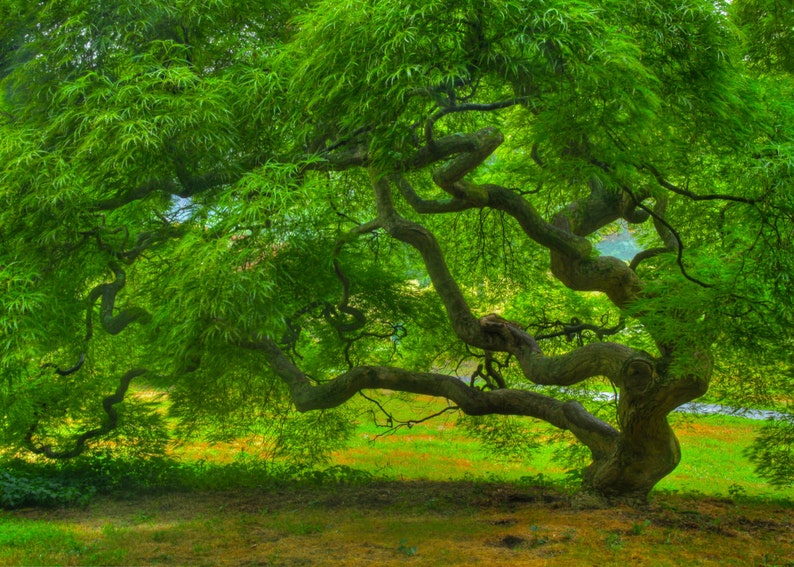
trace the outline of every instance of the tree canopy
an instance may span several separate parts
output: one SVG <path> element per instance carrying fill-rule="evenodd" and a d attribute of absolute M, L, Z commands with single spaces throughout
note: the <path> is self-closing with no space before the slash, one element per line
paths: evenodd
<path fill-rule="evenodd" d="M 779 484 L 792 483 L 794 426 L 791 405 L 794 298 L 794 84 L 791 53 L 792 8 L 760 0 L 733 1 L 403 1 L 102 0 L 1 0 L 0 5 L 0 342 L 2 445 L 55 458 L 73 457 L 107 437 L 143 455 L 164 443 L 169 429 L 159 408 L 124 397 L 132 381 L 144 381 L 165 393 L 178 436 L 197 432 L 215 438 L 256 433 L 274 438 L 274 451 L 309 461 L 344 440 L 352 425 L 343 403 L 362 391 L 382 389 L 444 397 L 469 417 L 472 431 L 505 431 L 521 415 L 549 425 L 590 450 L 584 492 L 609 499 L 640 499 L 680 461 L 680 450 L 666 415 L 703 394 L 739 405 L 763 405 L 785 413 L 769 424 L 750 454 L 764 476 Z M 600 254 L 598 240 L 623 226 L 641 249 L 628 260 Z M 598 409 L 585 394 L 595 383 L 616 389 L 616 405 Z M 547 432 L 527 425 L 520 436 L 527 443 Z"/>

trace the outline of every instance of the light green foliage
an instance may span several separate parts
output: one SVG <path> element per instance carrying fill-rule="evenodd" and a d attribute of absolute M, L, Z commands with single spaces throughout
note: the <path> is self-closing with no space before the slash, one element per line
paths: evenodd
<path fill-rule="evenodd" d="M 480 439 L 485 449 L 495 458 L 501 461 L 520 460 L 525 459 L 546 440 L 540 431 L 530 428 L 526 422 L 513 417 L 493 416 L 483 416 L 481 417 L 463 417 L 457 422 L 470 434 Z"/>
<path fill-rule="evenodd" d="M 365 167 L 401 172 L 425 200 L 451 197 L 432 182 L 432 168 L 416 156 L 442 138 L 497 125 L 506 140 L 468 179 L 512 188 L 546 220 L 587 194 L 595 177 L 612 201 L 635 197 L 651 210 L 668 200 L 663 216 L 682 248 L 651 257 L 635 268 L 647 291 L 641 300 L 621 310 L 599 295 L 574 293 L 550 274 L 548 250 L 531 240 L 508 213 L 489 207 L 422 216 L 395 192 L 396 208 L 434 233 L 473 314 L 501 313 L 534 335 L 552 334 L 575 320 L 606 328 L 624 324 L 610 339 L 660 356 L 658 344 L 683 348 L 675 363 L 683 375 L 704 351 L 715 354 L 714 396 L 731 403 L 761 403 L 781 410 L 791 387 L 794 274 L 791 222 L 794 217 L 794 114 L 789 10 L 775 2 L 537 1 L 192 0 L 0 2 L 0 444 L 12 450 L 37 443 L 63 449 L 110 418 L 103 406 L 127 370 L 146 368 L 118 409 L 120 422 L 112 437 L 88 443 L 96 450 L 123 444 L 136 458 L 164 452 L 167 434 L 216 440 L 255 438 L 265 453 L 303 463 L 319 461 L 351 432 L 351 419 L 344 408 L 297 416 L 287 388 L 252 345 L 263 336 L 278 342 L 313 382 L 322 383 L 360 365 L 390 365 L 416 370 L 455 370 L 468 379 L 485 354 L 457 340 L 419 254 L 381 231 L 360 229 L 378 216 Z M 469 427 L 506 455 L 534 444 L 523 420 L 473 420 Z M 791 464 L 771 447 L 790 436 L 780 423 L 761 436 L 755 460 L 774 482 L 791 478 Z M 540 345 L 550 355 L 605 338 L 591 331 L 550 337 Z M 661 231 L 650 221 L 631 226 L 642 248 L 662 247 Z M 504 353 L 495 356 L 507 386 L 529 387 L 514 361 Z M 149 390 L 161 392 L 168 408 L 141 400 Z M 589 404 L 590 411 L 614 423 L 612 408 Z M 572 398 L 564 389 L 534 389 Z"/>

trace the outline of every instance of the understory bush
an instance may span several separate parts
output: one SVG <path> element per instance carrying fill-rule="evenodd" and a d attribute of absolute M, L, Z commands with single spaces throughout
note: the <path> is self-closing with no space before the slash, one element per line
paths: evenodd
<path fill-rule="evenodd" d="M 0 508 L 9 509 L 33 506 L 49 507 L 85 505 L 96 495 L 112 495 L 116 497 L 130 497 L 142 494 L 166 491 L 187 491 L 245 489 L 276 489 L 290 484 L 317 485 L 364 483 L 373 477 L 367 472 L 340 465 L 318 468 L 241 458 L 231 463 L 218 464 L 205 461 L 182 462 L 169 458 L 133 459 L 113 458 L 109 456 L 93 456 L 66 462 L 32 462 L 19 459 L 9 459 L 0 463 Z"/>

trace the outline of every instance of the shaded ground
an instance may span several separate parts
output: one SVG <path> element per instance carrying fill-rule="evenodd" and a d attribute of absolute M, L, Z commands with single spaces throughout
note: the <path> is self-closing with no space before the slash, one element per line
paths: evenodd
<path fill-rule="evenodd" d="M 0 564 L 129 565 L 472 565 L 794 565 L 794 515 L 791 508 L 775 504 L 661 494 L 646 509 L 575 510 L 564 495 L 542 488 L 521 488 L 499 483 L 403 481 L 272 491 L 167 494 L 124 500 L 97 500 L 85 509 L 22 510 L 0 514 Z"/>

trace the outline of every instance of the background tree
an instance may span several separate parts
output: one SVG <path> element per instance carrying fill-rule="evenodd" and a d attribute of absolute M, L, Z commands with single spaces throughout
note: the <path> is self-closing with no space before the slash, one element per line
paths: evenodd
<path fill-rule="evenodd" d="M 606 500 L 640 501 L 680 461 L 680 449 L 666 415 L 709 390 L 729 401 L 780 404 L 791 387 L 792 267 L 792 85 L 789 74 L 758 73 L 723 5 L 695 0 L 668 7 L 652 2 L 403 2 L 275 2 L 186 0 L 178 2 L 5 2 L 1 3 L 2 140 L 0 144 L 1 332 L 3 443 L 55 458 L 72 457 L 109 435 L 144 453 L 163 441 L 164 424 L 155 409 L 123 398 L 132 380 L 144 380 L 166 391 L 181 436 L 197 429 L 210 436 L 277 432 L 274 449 L 307 461 L 344 438 L 351 426 L 343 404 L 361 390 L 385 389 L 444 397 L 467 415 L 530 416 L 570 434 L 591 453 L 583 479 L 584 493 Z M 643 249 L 629 261 L 599 254 L 594 242 L 619 222 L 626 223 Z M 791 464 L 772 433 L 763 437 L 756 460 L 773 480 L 790 482 Z M 598 413 L 571 390 L 604 378 L 619 392 L 612 415 Z M 491 433 L 507 422 L 490 420 L 471 426 Z"/>

